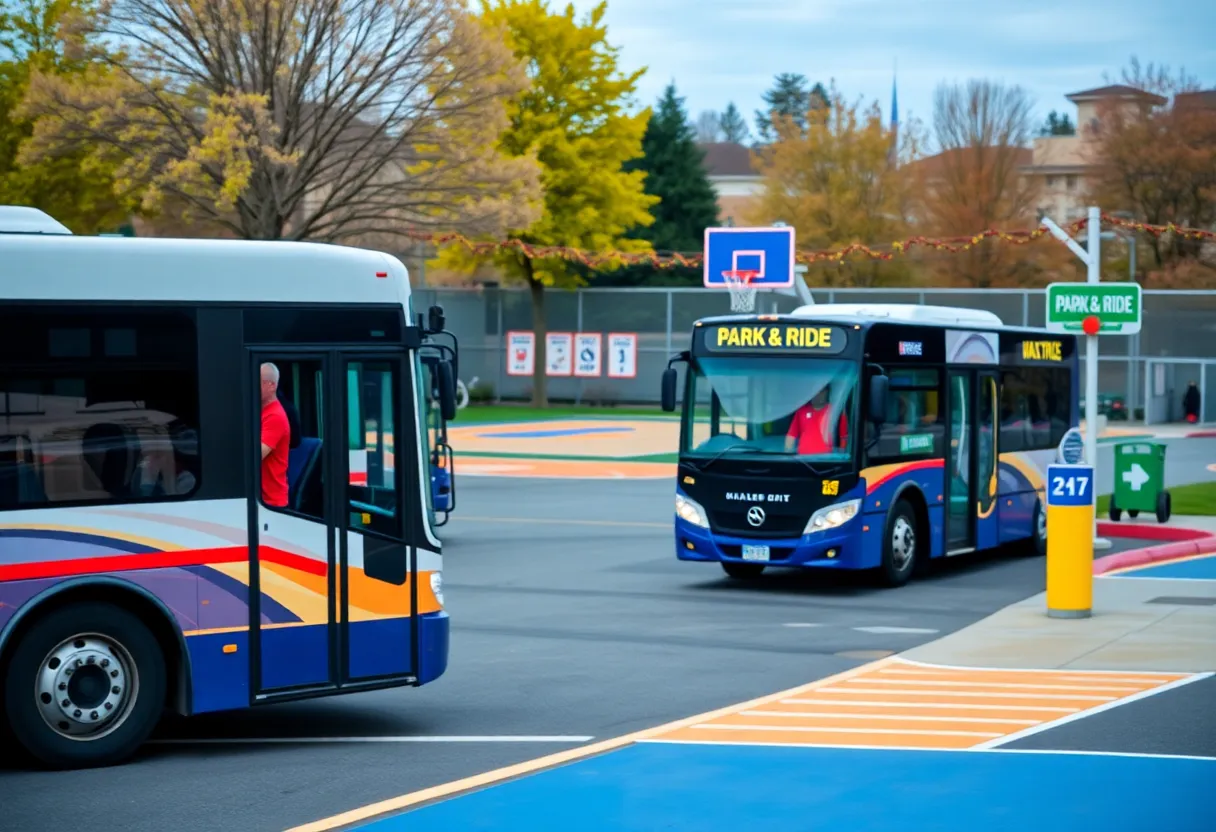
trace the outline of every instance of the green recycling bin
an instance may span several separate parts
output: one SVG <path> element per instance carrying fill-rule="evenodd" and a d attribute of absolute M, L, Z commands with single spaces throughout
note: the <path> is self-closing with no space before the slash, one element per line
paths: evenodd
<path fill-rule="evenodd" d="M 1109 508 L 1110 519 L 1117 522 L 1125 510 L 1132 519 L 1142 511 L 1155 513 L 1158 522 L 1163 523 L 1169 519 L 1171 511 L 1170 496 L 1164 485 L 1164 464 L 1166 447 L 1164 443 L 1145 441 L 1131 441 L 1117 444 L 1114 449 L 1114 489 Z"/>

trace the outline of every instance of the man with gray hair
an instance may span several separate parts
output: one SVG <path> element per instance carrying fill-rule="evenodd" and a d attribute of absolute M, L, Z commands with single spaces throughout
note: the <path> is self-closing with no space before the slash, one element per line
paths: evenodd
<path fill-rule="evenodd" d="M 286 507 L 288 502 L 287 472 L 290 441 L 290 425 L 285 411 L 277 396 L 279 370 L 275 364 L 267 362 L 260 366 L 261 396 L 262 409 L 261 414 L 261 482 L 262 498 L 266 505 L 274 507 Z"/>

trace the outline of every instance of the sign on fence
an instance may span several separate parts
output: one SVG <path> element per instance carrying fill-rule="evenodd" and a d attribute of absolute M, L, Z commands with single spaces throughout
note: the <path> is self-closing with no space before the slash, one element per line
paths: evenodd
<path fill-rule="evenodd" d="M 551 376 L 568 376 L 572 375 L 573 349 L 573 334 L 568 332 L 554 332 L 546 334 L 546 375 Z"/>
<path fill-rule="evenodd" d="M 579 377 L 600 377 L 602 370 L 602 337 L 600 333 L 576 333 L 575 338 L 574 376 Z"/>
<path fill-rule="evenodd" d="M 638 337 L 636 333 L 608 333 L 608 340 L 609 355 L 608 360 L 608 377 L 613 378 L 635 378 L 637 374 L 637 359 Z"/>
<path fill-rule="evenodd" d="M 507 345 L 507 374 L 514 376 L 530 376 L 534 373 L 535 343 L 534 333 L 529 331 L 513 331 L 506 333 Z"/>

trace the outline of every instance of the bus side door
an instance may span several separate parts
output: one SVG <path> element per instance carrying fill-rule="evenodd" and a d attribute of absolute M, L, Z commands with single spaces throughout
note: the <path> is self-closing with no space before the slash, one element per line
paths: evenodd
<path fill-rule="evenodd" d="M 417 575 L 415 550 L 407 544 L 411 514 L 405 507 L 422 498 L 413 486 L 417 478 L 413 465 L 429 465 L 427 459 L 415 460 L 411 449 L 417 445 L 412 408 L 414 391 L 403 353 L 394 354 L 344 354 L 346 431 L 348 435 L 347 497 L 340 538 L 342 631 L 344 648 L 341 664 L 344 680 L 364 682 L 386 681 L 414 675 L 416 667 Z"/>

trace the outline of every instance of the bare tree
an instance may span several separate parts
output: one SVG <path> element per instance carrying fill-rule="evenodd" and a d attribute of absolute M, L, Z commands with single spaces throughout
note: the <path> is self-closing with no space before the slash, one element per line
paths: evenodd
<path fill-rule="evenodd" d="M 941 85 L 936 89 L 932 128 L 940 153 L 924 161 L 926 179 L 922 207 L 928 225 L 934 232 L 948 236 L 969 234 L 982 229 L 1023 225 L 1034 216 L 1036 190 L 1033 181 L 1019 169 L 1030 162 L 1030 146 L 1035 129 L 1030 96 L 1019 87 L 1008 87 L 990 81 L 972 79 L 965 85 Z M 966 256 L 948 258 L 942 263 L 946 272 L 958 282 L 983 287 L 1012 282 L 1021 283 L 1033 276 L 1034 265 L 1021 253 L 986 242 L 980 244 Z"/>
<path fill-rule="evenodd" d="M 698 117 L 695 128 L 696 140 L 703 144 L 721 142 L 723 136 L 720 117 L 715 111 L 708 110 L 701 113 Z"/>
<path fill-rule="evenodd" d="M 507 124 L 503 100 L 527 87 L 527 76 L 498 36 L 483 29 L 458 0 L 111 0 L 95 23 L 119 48 L 80 85 L 47 76 L 34 79 L 27 107 L 41 118 L 31 154 L 52 154 L 67 146 L 91 146 L 99 157 L 121 160 L 120 176 L 146 187 L 145 208 L 181 204 L 200 217 L 244 238 L 340 241 L 437 229 L 479 233 L 526 226 L 539 213 L 539 172 L 532 157 L 508 158 L 498 150 L 498 137 Z"/>

